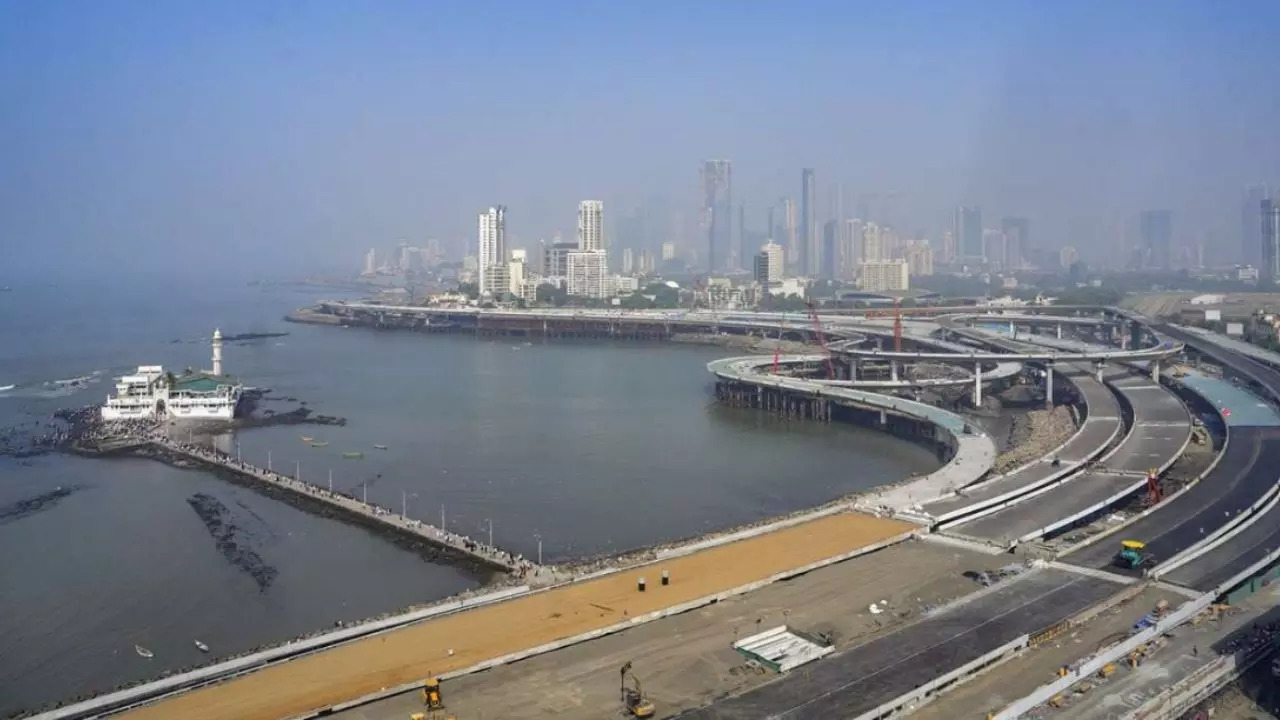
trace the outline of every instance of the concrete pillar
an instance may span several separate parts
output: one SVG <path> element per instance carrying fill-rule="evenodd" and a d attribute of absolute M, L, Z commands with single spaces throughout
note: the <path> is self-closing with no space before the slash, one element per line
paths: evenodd
<path fill-rule="evenodd" d="M 1105 361 L 1101 360 L 1095 362 L 1096 376 L 1097 382 L 1102 382 L 1105 365 Z"/>
<path fill-rule="evenodd" d="M 1150 371 L 1153 382 L 1159 383 L 1160 379 L 1160 359 L 1156 359 L 1151 362 Z"/>
<path fill-rule="evenodd" d="M 982 369 L 981 360 L 975 363 L 974 377 L 975 375 L 975 382 L 973 394 L 973 402 L 975 407 L 981 407 L 982 401 Z"/>
<path fill-rule="evenodd" d="M 1046 407 L 1051 408 L 1053 407 L 1053 374 L 1054 370 L 1052 364 L 1046 364 Z"/>
<path fill-rule="evenodd" d="M 891 380 L 896 381 L 898 380 L 898 365 L 896 360 L 890 360 Z"/>
<path fill-rule="evenodd" d="M 858 361 L 856 357 L 850 359 L 849 366 L 849 380 L 858 380 Z"/>
<path fill-rule="evenodd" d="M 1062 324 L 1059 322 L 1056 326 L 1056 335 L 1057 339 L 1062 339 Z"/>
<path fill-rule="evenodd" d="M 1011 320 L 1009 323 L 1009 334 L 1011 338 L 1016 339 L 1017 335 L 1017 331 L 1015 323 Z"/>

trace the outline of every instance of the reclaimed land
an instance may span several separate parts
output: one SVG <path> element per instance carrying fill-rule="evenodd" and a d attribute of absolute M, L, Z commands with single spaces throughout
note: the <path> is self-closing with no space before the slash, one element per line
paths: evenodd
<path fill-rule="evenodd" d="M 484 661 L 600 630 L 655 612 L 762 581 L 783 572 L 856 551 L 913 530 L 909 523 L 855 513 L 839 513 L 773 532 L 664 561 L 441 617 L 355 642 L 154 703 L 124 715 L 134 720 L 147 720 L 179 717 L 189 720 L 274 720 L 303 714 L 427 677 L 465 670 Z M 663 587 L 658 581 L 661 570 L 670 572 L 670 585 Z M 636 584 L 642 576 L 649 582 L 647 592 L 639 592 Z"/>

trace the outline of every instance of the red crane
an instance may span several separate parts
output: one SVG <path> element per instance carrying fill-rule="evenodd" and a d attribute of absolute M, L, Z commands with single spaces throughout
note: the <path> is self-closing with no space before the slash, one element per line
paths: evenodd
<path fill-rule="evenodd" d="M 828 379 L 835 380 L 835 373 L 833 364 L 831 358 L 831 352 L 826 340 L 826 337 L 822 329 L 822 324 L 818 316 L 814 305 L 811 300 L 806 300 L 806 307 L 811 321 L 813 325 L 815 335 L 823 350 Z"/>

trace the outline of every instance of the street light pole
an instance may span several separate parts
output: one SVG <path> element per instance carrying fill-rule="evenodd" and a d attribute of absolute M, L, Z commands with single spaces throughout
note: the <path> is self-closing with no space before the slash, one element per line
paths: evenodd
<path fill-rule="evenodd" d="M 542 539 L 541 534 L 535 533 L 535 538 L 537 542 L 537 563 L 540 567 L 542 564 Z"/>
<path fill-rule="evenodd" d="M 332 469 L 329 469 L 328 484 L 328 490 L 332 495 L 333 489 L 333 473 Z"/>
<path fill-rule="evenodd" d="M 445 507 L 443 503 L 441 506 L 441 523 L 440 527 L 441 531 L 446 531 L 446 522 Z"/>
<path fill-rule="evenodd" d="M 488 532 L 489 540 L 488 544 L 490 548 L 494 548 L 493 541 L 493 523 L 492 519 L 487 519 L 488 527 Z"/>
<path fill-rule="evenodd" d="M 295 466 L 295 476 L 294 480 L 300 482 L 300 461 L 296 461 Z"/>
<path fill-rule="evenodd" d="M 272 454 L 271 450 L 268 450 L 268 455 L 267 459 L 268 471 L 271 472 L 273 471 L 272 466 Z"/>
<path fill-rule="evenodd" d="M 239 442 L 237 440 L 236 445 L 236 457 L 237 463 L 241 463 L 241 447 Z"/>
<path fill-rule="evenodd" d="M 407 515 L 407 491 L 402 490 L 402 520 L 406 519 Z"/>

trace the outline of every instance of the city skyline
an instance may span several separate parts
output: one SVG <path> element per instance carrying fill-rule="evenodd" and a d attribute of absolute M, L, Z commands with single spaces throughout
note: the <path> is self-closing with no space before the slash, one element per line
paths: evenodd
<path fill-rule="evenodd" d="M 573 218 L 561 209 L 589 196 L 624 214 L 660 195 L 669 202 L 664 235 L 687 248 L 698 229 L 698 163 L 714 157 L 731 161 L 733 178 L 722 205 L 723 262 L 746 266 L 742 225 L 768 236 L 767 211 L 783 196 L 802 201 L 797 171 L 812 167 L 817 179 L 805 238 L 814 250 L 836 186 L 846 215 L 894 225 L 906 236 L 942 237 L 955 206 L 981 206 L 985 218 L 1029 217 L 1047 251 L 1073 243 L 1085 258 L 1099 258 L 1115 244 L 1110 233 L 1076 230 L 1114 225 L 1152 207 L 1175 209 L 1174 246 L 1214 236 L 1241 250 L 1241 196 L 1248 185 L 1275 185 L 1280 139 L 1272 121 L 1278 92 L 1268 71 L 1280 58 L 1268 29 L 1280 21 L 1280 9 L 1270 3 L 1176 2 L 1155 14 L 1137 6 L 984 6 L 963 10 L 932 2 L 864 6 L 811 3 L 812 13 L 725 13 L 710 5 L 618 6 L 580 14 L 557 2 L 541 10 L 504 2 L 438 9 L 400 5 L 375 13 L 325 0 L 291 11 L 235 2 L 215 6 L 154 8 L 136 4 L 10 4 L 0 11 L 0 86 L 8 91 L 0 147 L 9 161 L 0 171 L 0 232 L 19 241 L 15 261 L 30 269 L 58 270 L 73 256 L 90 265 L 159 266 L 175 250 L 242 253 L 265 265 L 331 262 L 361 252 L 376 238 L 436 238 L 449 247 L 472 234 L 472 214 L 496 198 L 516 209 L 507 233 L 525 243 L 573 232 Z M 878 27 L 858 43 L 839 42 L 849 27 Z M 475 26 L 493 29 L 483 43 L 470 41 Z M 719 30 L 711 40 L 699 29 L 712 19 Z"/>

